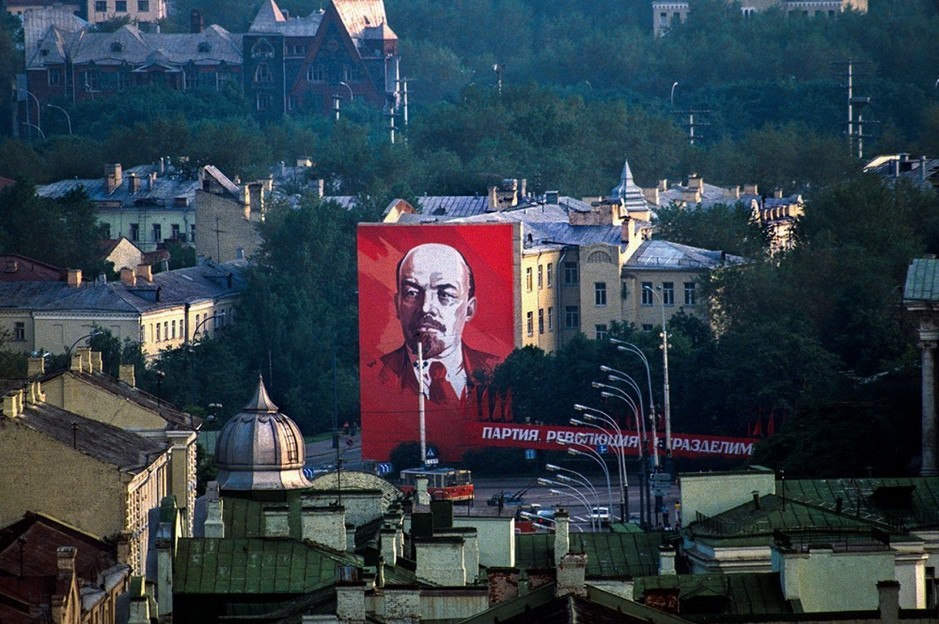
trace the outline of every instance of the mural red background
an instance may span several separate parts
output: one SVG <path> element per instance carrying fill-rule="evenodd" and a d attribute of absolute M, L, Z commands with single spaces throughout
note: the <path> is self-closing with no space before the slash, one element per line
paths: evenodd
<path fill-rule="evenodd" d="M 460 251 L 473 271 L 476 287 L 477 309 L 475 317 L 467 323 L 463 333 L 463 343 L 504 360 L 514 347 L 514 288 L 513 263 L 514 227 L 510 224 L 413 225 L 385 225 L 363 224 L 357 230 L 359 307 L 360 378 L 362 447 L 363 459 L 385 461 L 399 443 L 419 440 L 418 400 L 415 392 L 395 391 L 379 381 L 380 357 L 402 347 L 402 331 L 394 306 L 397 264 L 406 252 L 417 245 L 434 242 L 449 245 Z M 443 461 L 460 461 L 468 443 L 464 423 L 475 418 L 470 409 L 443 409 L 427 401 L 425 407 L 428 444 L 437 447 Z"/>

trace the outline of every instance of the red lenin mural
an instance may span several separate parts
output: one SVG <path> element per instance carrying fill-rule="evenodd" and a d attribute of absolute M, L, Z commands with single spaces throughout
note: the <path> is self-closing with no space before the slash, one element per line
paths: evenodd
<path fill-rule="evenodd" d="M 360 377 L 363 458 L 384 461 L 399 443 L 419 440 L 419 396 L 423 387 L 427 443 L 437 448 L 443 461 L 459 461 L 468 445 L 466 423 L 507 418 L 504 398 L 492 396 L 488 383 L 494 368 L 514 349 L 514 228 L 512 224 L 404 225 L 362 225 L 358 229 Z"/>

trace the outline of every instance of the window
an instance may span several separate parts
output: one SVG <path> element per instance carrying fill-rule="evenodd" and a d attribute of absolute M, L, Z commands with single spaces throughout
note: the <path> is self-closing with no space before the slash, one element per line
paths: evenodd
<path fill-rule="evenodd" d="M 196 314 L 195 317 L 195 321 L 193 334 L 193 338 L 195 338 L 199 333 L 199 332 L 203 329 L 199 327 L 200 321 L 200 314 Z"/>
<path fill-rule="evenodd" d="M 139 241 L 139 224 L 135 223 L 130 223 L 130 240 L 135 242 Z"/>
<path fill-rule="evenodd" d="M 533 325 L 533 312 L 528 311 L 526 315 L 526 330 L 528 336 L 532 336 L 534 332 Z"/>
<path fill-rule="evenodd" d="M 107 4 L 106 0 L 95 0 L 95 12 L 103 13 L 107 12 Z"/>
<path fill-rule="evenodd" d="M 174 340 L 176 337 L 176 321 L 174 318 L 171 323 L 171 336 Z"/>
<path fill-rule="evenodd" d="M 273 76 L 267 63 L 261 62 L 256 68 L 254 75 L 254 83 L 268 83 L 273 82 Z"/>
<path fill-rule="evenodd" d="M 553 263 L 548 263 L 546 269 L 547 287 L 552 289 L 553 283 Z"/>
<path fill-rule="evenodd" d="M 652 332 L 653 330 L 653 325 L 651 324 L 642 324 L 642 331 L 647 332 Z"/>
<path fill-rule="evenodd" d="M 565 311 L 565 329 L 579 329 L 579 309 L 575 306 L 566 306 Z"/>
<path fill-rule="evenodd" d="M 14 341 L 22 342 L 26 340 L 25 322 L 18 321 L 14 323 Z"/>
<path fill-rule="evenodd" d="M 111 225 L 108 223 L 103 223 L 105 238 L 109 240 L 112 239 L 111 232 Z"/>
<path fill-rule="evenodd" d="M 48 86 L 59 86 L 62 84 L 63 74 L 63 68 L 48 68 L 47 73 L 47 78 Z"/>
<path fill-rule="evenodd" d="M 156 328 L 155 337 L 155 342 L 160 342 L 161 340 L 161 327 L 160 323 L 156 323 L 156 325 L 155 330 Z"/>
<path fill-rule="evenodd" d="M 544 280 L 543 271 L 543 265 L 539 264 L 537 274 L 537 280 L 538 290 L 543 289 Z"/>
<path fill-rule="evenodd" d="M 137 0 L 137 8 L 138 12 L 145 13 L 150 12 L 150 4 L 149 0 Z"/>
<path fill-rule="evenodd" d="M 163 324 L 163 334 L 164 340 L 169 340 L 169 326 L 168 321 L 164 321 Z"/>
<path fill-rule="evenodd" d="M 146 328 L 145 324 L 140 326 L 139 337 L 139 342 L 142 344 L 146 342 Z"/>
<path fill-rule="evenodd" d="M 539 308 L 538 313 L 538 324 L 539 334 L 544 334 L 545 328 L 544 309 Z"/>
<path fill-rule="evenodd" d="M 115 8 L 116 12 L 123 13 L 127 13 L 127 4 L 126 0 L 116 0 L 115 4 Z"/>
<path fill-rule="evenodd" d="M 577 284 L 579 282 L 578 275 L 578 268 L 576 262 L 565 262 L 564 267 L 564 284 L 569 285 Z"/>
<path fill-rule="evenodd" d="M 547 318 L 548 332 L 553 331 L 553 307 L 549 307 L 547 313 Z"/>
<path fill-rule="evenodd" d="M 654 301 L 654 294 L 652 282 L 641 282 L 641 304 L 645 306 L 649 306 L 653 305 Z"/>
<path fill-rule="evenodd" d="M 196 87 L 198 83 L 198 74 L 194 71 L 188 70 L 183 73 L 184 81 L 184 89 L 188 90 L 192 89 Z"/>
<path fill-rule="evenodd" d="M 180 228 L 179 224 L 171 224 L 171 238 L 174 240 L 178 240 L 180 237 Z"/>
<path fill-rule="evenodd" d="M 162 239 L 162 231 L 161 224 L 152 224 L 152 242 L 160 242 Z"/>
<path fill-rule="evenodd" d="M 196 232 L 196 228 L 195 224 L 191 224 L 190 227 L 190 232 L 189 241 L 194 243 L 196 239 L 195 240 Z"/>
<path fill-rule="evenodd" d="M 296 95 L 289 95 L 287 98 L 287 110 L 292 111 L 296 110 L 298 101 Z"/>
<path fill-rule="evenodd" d="M 690 306 L 696 305 L 696 284 L 693 282 L 684 282 L 684 304 Z"/>
<path fill-rule="evenodd" d="M 598 341 L 605 341 L 608 336 L 608 328 L 606 324 L 596 324 L 595 327 L 595 339 Z"/>
<path fill-rule="evenodd" d="M 117 75 L 117 86 L 118 90 L 125 90 L 129 89 L 132 85 L 132 75 L 130 71 L 124 70 L 120 70 Z"/>
<path fill-rule="evenodd" d="M 527 266 L 526 271 L 526 291 L 531 292 L 533 288 L 532 268 Z"/>
<path fill-rule="evenodd" d="M 83 73 L 81 85 L 87 93 L 100 90 L 100 73 L 96 70 L 88 70 Z"/>
<path fill-rule="evenodd" d="M 674 291 L 674 282 L 663 282 L 662 287 L 662 304 L 666 306 L 674 306 L 675 302 Z"/>
<path fill-rule="evenodd" d="M 324 66 L 319 64 L 315 64 L 307 67 L 306 78 L 308 82 L 315 83 L 321 83 L 326 81 L 326 70 Z"/>
<path fill-rule="evenodd" d="M 352 82 L 356 82 L 361 80 L 361 72 L 358 66 L 352 65 L 344 65 L 342 71 L 343 81 Z"/>
<path fill-rule="evenodd" d="M 271 107 L 272 101 L 272 97 L 270 94 L 258 93 L 256 100 L 256 109 L 259 111 L 268 111 Z"/>
<path fill-rule="evenodd" d="M 606 306 L 607 302 L 607 297 L 606 282 L 595 282 L 595 306 Z"/>

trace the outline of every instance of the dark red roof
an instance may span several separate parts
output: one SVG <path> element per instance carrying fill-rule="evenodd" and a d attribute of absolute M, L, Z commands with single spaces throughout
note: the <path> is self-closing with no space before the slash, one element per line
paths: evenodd
<path fill-rule="evenodd" d="M 65 279 L 66 271 L 61 268 L 17 254 L 5 254 L 0 256 L 0 282 L 45 281 L 61 281 Z"/>

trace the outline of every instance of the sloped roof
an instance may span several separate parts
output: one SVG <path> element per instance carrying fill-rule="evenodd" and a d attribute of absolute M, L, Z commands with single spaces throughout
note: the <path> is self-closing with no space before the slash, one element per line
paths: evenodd
<path fill-rule="evenodd" d="M 654 574 L 658 571 L 659 557 L 658 548 L 662 541 L 661 536 L 653 533 L 570 533 L 570 551 L 587 554 L 586 578 L 591 579 L 625 579 Z M 533 533 L 516 535 L 516 567 L 522 569 L 554 567 L 554 534 Z"/>
<path fill-rule="evenodd" d="M 301 17 L 292 16 L 288 19 L 279 8 L 274 0 L 265 0 L 262 4 L 249 29 L 251 34 L 277 34 L 294 37 L 312 37 L 316 35 L 323 18 L 323 12 L 319 10 L 315 11 L 309 15 Z"/>
<path fill-rule="evenodd" d="M 34 68 L 61 63 L 68 57 L 73 63 L 81 64 L 92 61 L 100 65 L 127 65 L 138 68 L 148 64 L 165 64 L 172 67 L 185 65 L 189 63 L 214 65 L 222 62 L 239 67 L 242 63 L 241 44 L 241 35 L 233 34 L 218 25 L 213 25 L 198 33 L 146 33 L 130 23 L 113 32 L 67 32 L 59 28 L 52 28 L 43 36 L 36 50 L 29 59 L 28 66 Z"/>
<path fill-rule="evenodd" d="M 98 460 L 112 465 L 124 472 L 136 474 L 146 469 L 152 462 L 155 457 L 166 450 L 165 445 L 114 426 L 89 419 L 44 403 L 26 404 L 22 414 L 13 421 L 55 439 L 60 442 Z"/>
<path fill-rule="evenodd" d="M 939 302 L 939 259 L 933 258 L 920 258 L 912 260 L 907 273 L 903 296 L 904 302 L 920 301 L 925 302 Z"/>
<path fill-rule="evenodd" d="M 745 259 L 739 256 L 731 255 L 721 251 L 703 249 L 662 240 L 650 240 L 643 243 L 624 265 L 624 269 L 638 270 L 643 269 L 676 270 L 699 269 L 713 269 L 723 265 L 744 263 Z"/>
<path fill-rule="evenodd" d="M 367 29 L 374 28 L 387 24 L 387 18 L 385 13 L 384 2 L 380 0 L 332 0 L 333 5 L 352 38 L 362 38 Z M 391 34 L 383 38 L 396 38 L 391 29 L 386 27 L 385 35 Z"/>
<path fill-rule="evenodd" d="M 185 198 L 187 204 L 191 204 L 199 185 L 198 180 L 187 179 L 173 175 L 158 175 L 151 187 L 147 179 L 150 173 L 157 171 L 157 165 L 145 164 L 122 170 L 122 184 L 109 194 L 103 175 L 97 178 L 64 180 L 36 187 L 36 193 L 41 197 L 59 198 L 65 196 L 68 192 L 82 188 L 91 200 L 97 202 L 120 202 L 122 206 L 131 206 L 141 205 L 174 208 L 175 198 Z M 141 178 L 140 189 L 132 193 L 130 179 L 133 174 Z"/>
<path fill-rule="evenodd" d="M 310 544 L 286 539 L 214 538 L 179 539 L 174 578 L 174 594 L 302 594 L 333 585 L 338 580 L 337 567 L 341 564 L 346 566 L 356 558 L 330 552 Z"/>
<path fill-rule="evenodd" d="M 29 281 L 57 281 L 63 279 L 66 270 L 17 254 L 2 254 L 0 258 L 0 282 Z"/>
<path fill-rule="evenodd" d="M 725 614 L 742 615 L 768 615 L 790 613 L 794 610 L 783 595 L 778 573 L 735 573 L 723 574 L 664 575 L 642 577 L 635 579 L 633 591 L 634 600 L 641 601 L 646 592 L 667 589 L 679 589 L 679 597 L 682 602 L 681 611 L 685 617 L 694 618 L 693 599 L 704 596 L 727 597 Z"/>
<path fill-rule="evenodd" d="M 866 521 L 878 523 L 882 525 L 912 529 L 939 526 L 939 477 L 912 477 L 908 478 L 872 478 L 789 480 L 785 481 L 785 497 L 834 511 L 837 507 L 839 498 L 844 513 L 854 514 Z M 782 492 L 781 486 L 777 483 L 777 492 Z"/>
<path fill-rule="evenodd" d="M 246 285 L 242 275 L 243 263 L 231 262 L 218 265 L 214 263 L 159 273 L 153 276 L 153 283 L 139 282 L 137 286 L 131 287 L 120 281 L 104 283 L 83 283 L 77 287 L 72 287 L 63 282 L 26 282 L 0 283 L 0 309 L 27 310 L 38 312 L 67 311 L 72 312 L 107 312 L 132 315 L 200 300 L 211 299 L 241 292 Z M 156 294 L 159 288 L 159 302 Z"/>

